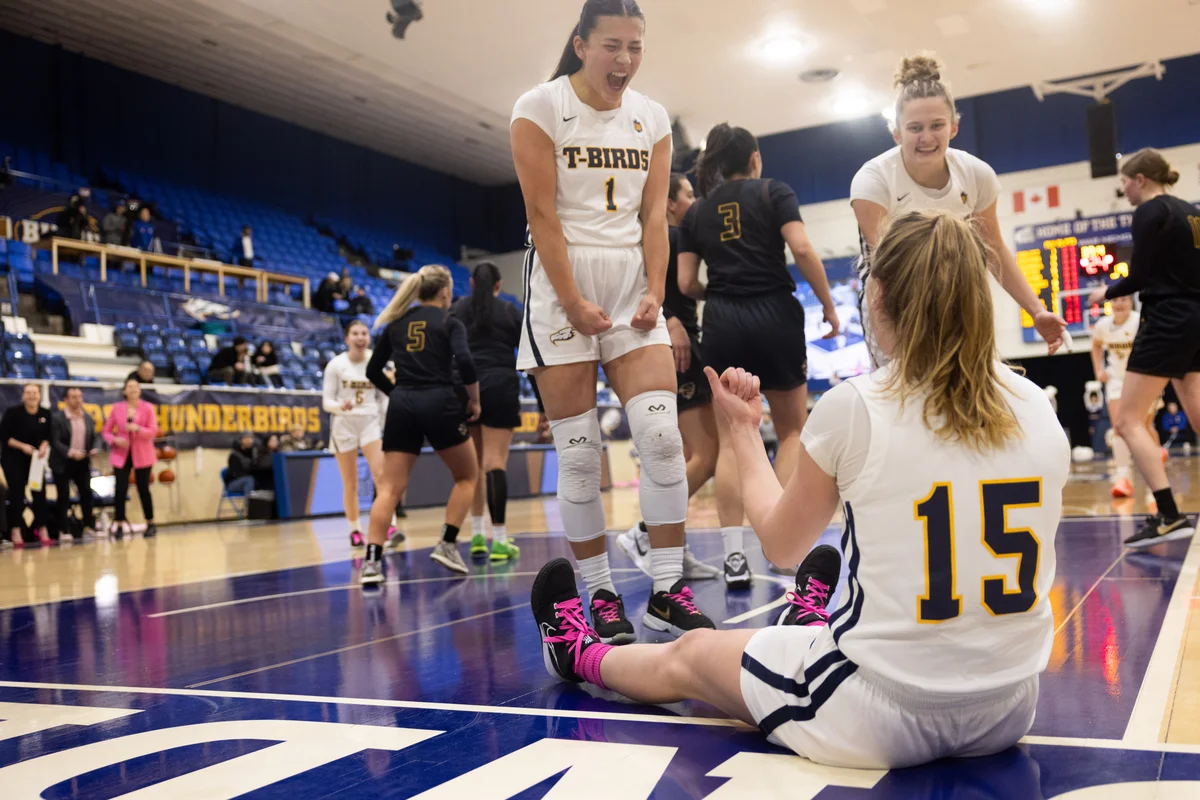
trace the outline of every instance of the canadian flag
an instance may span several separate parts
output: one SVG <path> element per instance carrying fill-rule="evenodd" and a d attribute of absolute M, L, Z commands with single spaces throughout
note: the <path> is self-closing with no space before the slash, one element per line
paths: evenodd
<path fill-rule="evenodd" d="M 1059 207 L 1060 203 L 1059 189 L 1057 185 L 1021 190 L 1013 192 L 1013 212 L 1019 214 L 1028 211 L 1041 210 Z"/>

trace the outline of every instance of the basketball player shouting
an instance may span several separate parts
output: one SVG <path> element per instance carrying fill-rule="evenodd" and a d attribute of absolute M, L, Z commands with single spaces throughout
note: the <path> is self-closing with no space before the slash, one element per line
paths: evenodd
<path fill-rule="evenodd" d="M 885 220 L 913 210 L 944 210 L 964 218 L 974 218 L 982 224 L 984 239 L 995 258 L 1000 284 L 1033 319 L 1036 330 L 1044 338 L 1052 355 L 1061 345 L 1066 324 L 1062 318 L 1045 309 L 1027 282 L 1002 236 L 997 216 L 996 203 L 1000 187 L 994 169 L 979 159 L 948 144 L 958 133 L 958 115 L 951 92 L 941 78 L 941 65 L 931 55 L 903 59 L 894 82 L 898 90 L 893 135 L 898 146 L 865 163 L 851 183 L 851 204 L 858 222 L 863 252 L 860 274 L 864 281 L 870 267 L 869 252 L 876 246 Z M 882 364 L 870 327 L 869 307 L 860 308 L 864 334 L 874 365 Z"/>
<path fill-rule="evenodd" d="M 559 463 L 558 500 L 565 531 L 589 591 L 594 626 L 604 641 L 629 642 L 637 637 L 612 580 L 606 544 L 606 523 L 600 492 L 602 446 L 595 391 L 598 362 L 624 406 L 641 463 L 639 500 L 650 538 L 654 586 L 643 625 L 676 634 L 714 624 L 696 608 L 681 575 L 688 500 L 686 465 L 677 417 L 675 365 L 661 308 L 669 250 L 666 214 L 671 162 L 671 124 L 663 106 L 628 88 L 642 61 L 645 19 L 635 0 L 587 0 L 552 80 L 529 91 L 516 102 L 511 129 L 512 148 L 534 247 L 527 256 L 525 315 L 517 367 L 533 372 L 548 416 Z"/>
<path fill-rule="evenodd" d="M 797 466 L 785 489 L 776 481 L 757 430 L 762 411 L 759 379 L 739 368 L 708 373 L 718 413 L 731 434 L 747 513 L 768 558 L 780 565 L 801 563 L 790 607 L 772 628 L 693 632 L 669 644 L 613 648 L 600 642 L 586 624 L 569 562 L 560 559 L 545 566 L 534 581 L 531 599 L 548 669 L 555 678 L 604 686 L 637 701 L 658 704 L 693 698 L 760 728 L 773 742 L 821 764 L 881 770 L 1002 751 L 1027 734 L 1035 718 L 1040 673 L 1047 665 L 1055 629 L 1049 594 L 1055 571 L 1054 543 L 1070 461 L 1069 445 L 1044 392 L 999 362 L 984 242 L 962 218 L 948 212 L 919 212 L 897 219 L 878 242 L 866 293 L 887 367 L 837 385 L 817 403 L 803 431 Z M 841 543 L 850 567 L 847 590 L 831 615 L 826 606 L 838 580 L 840 557 L 833 546 L 811 548 L 830 521 L 840 500 L 845 504 L 846 530 Z"/>

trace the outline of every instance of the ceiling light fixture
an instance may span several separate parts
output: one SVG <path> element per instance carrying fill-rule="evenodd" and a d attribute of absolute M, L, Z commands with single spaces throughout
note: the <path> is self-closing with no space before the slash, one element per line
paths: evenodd
<path fill-rule="evenodd" d="M 832 81 L 840 74 L 837 69 L 830 67 L 810 69 L 800 73 L 799 77 L 802 82 L 809 83 L 824 83 Z"/>
<path fill-rule="evenodd" d="M 797 33 L 780 33 L 776 32 L 768 35 L 752 43 L 750 49 L 750 53 L 756 60 L 769 65 L 791 65 L 810 49 L 810 43 L 808 39 Z"/>
<path fill-rule="evenodd" d="M 835 114 L 843 118 L 853 118 L 865 115 L 868 111 L 870 106 L 869 99 L 862 93 L 856 90 L 849 89 L 840 93 L 834 97 L 832 107 Z"/>

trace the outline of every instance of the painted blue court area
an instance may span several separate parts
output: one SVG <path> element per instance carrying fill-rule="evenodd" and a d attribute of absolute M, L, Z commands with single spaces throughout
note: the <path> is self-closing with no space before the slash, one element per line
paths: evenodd
<path fill-rule="evenodd" d="M 1186 541 L 1129 556 L 1119 544 L 1134 523 L 1126 517 L 1065 519 L 1058 535 L 1058 576 L 1052 598 L 1058 630 L 1049 669 L 1042 680 L 1037 722 L 1027 742 L 998 756 L 885 772 L 820 768 L 770 745 L 756 732 L 704 706 L 652 707 L 553 681 L 545 672 L 527 601 L 537 566 L 568 551 L 563 537 L 523 538 L 520 561 L 502 567 L 480 564 L 467 579 L 448 575 L 421 551 L 390 555 L 388 581 L 378 593 L 360 591 L 352 562 L 0 611 L 0 798 L 325 798 L 736 798 L 1073 798 L 1200 798 L 1200 746 L 1160 745 L 1130 735 L 1140 696 L 1157 677 L 1147 673 L 1187 549 Z M 694 582 L 698 605 L 724 627 L 770 625 L 787 580 L 770 575 L 760 553 L 750 554 L 758 578 L 751 592 L 729 595 L 718 581 Z M 612 546 L 618 586 L 638 627 L 651 586 Z M 720 537 L 702 532 L 690 540 L 699 558 L 720 563 Z"/>

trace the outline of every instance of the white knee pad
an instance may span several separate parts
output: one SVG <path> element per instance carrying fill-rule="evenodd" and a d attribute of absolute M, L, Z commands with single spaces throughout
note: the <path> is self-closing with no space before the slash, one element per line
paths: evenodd
<path fill-rule="evenodd" d="M 688 501 L 687 475 L 682 440 L 678 426 L 677 400 L 675 393 L 663 390 L 643 393 L 631 399 L 625 406 L 634 443 L 641 462 L 639 497 L 643 519 L 647 525 L 661 525 L 686 522 Z"/>
<path fill-rule="evenodd" d="M 569 541 L 587 541 L 606 534 L 606 524 L 600 491 L 601 477 L 601 434 L 597 410 L 595 408 L 575 417 L 551 422 L 551 431 L 559 461 L 557 496 L 564 529 Z"/>

